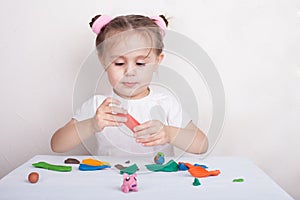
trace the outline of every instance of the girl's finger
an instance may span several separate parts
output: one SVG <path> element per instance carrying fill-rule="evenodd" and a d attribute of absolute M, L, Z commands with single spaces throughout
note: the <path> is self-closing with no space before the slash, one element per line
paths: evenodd
<path fill-rule="evenodd" d="M 104 120 L 112 122 L 123 123 L 127 122 L 127 118 L 125 117 L 123 117 L 111 114 L 107 114 L 104 116 Z"/>
<path fill-rule="evenodd" d="M 141 124 L 135 127 L 134 130 L 136 132 L 147 129 L 152 126 L 150 125 L 153 125 L 153 122 L 152 121 L 148 121 L 146 122 Z"/>
<path fill-rule="evenodd" d="M 101 105 L 109 106 L 111 104 L 119 105 L 120 103 L 120 101 L 116 99 L 109 97 L 105 99 Z"/>
<path fill-rule="evenodd" d="M 158 137 L 152 137 L 144 141 L 140 141 L 140 143 L 144 146 L 155 146 L 160 144 L 164 144 L 162 142 L 162 138 Z"/>
<path fill-rule="evenodd" d="M 102 122 L 104 124 L 101 124 L 105 127 L 112 126 L 120 126 L 123 124 L 121 123 L 120 123 L 112 121 L 105 121 L 104 123 Z"/>
<path fill-rule="evenodd" d="M 103 111 L 107 113 L 118 114 L 116 113 L 127 114 L 127 110 L 123 108 L 115 106 L 108 106 L 106 107 L 105 107 Z"/>
<path fill-rule="evenodd" d="M 160 144 L 159 140 L 155 140 L 155 141 L 148 142 L 146 143 L 142 143 L 143 146 L 156 146 Z"/>
<path fill-rule="evenodd" d="M 136 132 L 135 133 L 135 137 L 138 138 L 143 137 L 147 135 L 151 135 L 158 134 L 160 129 L 157 127 L 152 127 Z"/>
<path fill-rule="evenodd" d="M 136 138 L 136 141 L 139 143 L 145 143 L 152 142 L 156 140 L 161 139 L 161 135 L 159 134 L 154 134 L 156 135 L 152 135 L 148 137 L 138 138 Z"/>

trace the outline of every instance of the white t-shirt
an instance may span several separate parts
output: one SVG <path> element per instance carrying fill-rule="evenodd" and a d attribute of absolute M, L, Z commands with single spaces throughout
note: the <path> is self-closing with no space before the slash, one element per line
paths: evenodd
<path fill-rule="evenodd" d="M 140 99 L 125 99 L 114 93 L 107 96 L 99 95 L 95 95 L 86 101 L 81 108 L 77 110 L 73 118 L 79 121 L 85 120 L 94 117 L 97 109 L 107 97 L 117 98 L 121 103 L 120 107 L 127 109 L 128 113 L 134 117 L 141 124 L 150 120 L 159 120 L 166 125 L 168 125 L 183 128 L 192 120 L 186 115 L 184 115 L 180 104 L 176 99 L 176 98 L 168 94 L 157 92 L 150 88 L 150 92 L 147 96 Z M 106 127 L 100 132 L 96 134 L 98 145 L 97 155 L 113 156 L 134 155 L 155 154 L 159 151 L 164 153 L 166 155 L 171 156 L 174 154 L 172 145 L 168 144 L 151 147 L 145 147 L 135 141 L 132 131 L 124 125 L 120 127 Z"/>

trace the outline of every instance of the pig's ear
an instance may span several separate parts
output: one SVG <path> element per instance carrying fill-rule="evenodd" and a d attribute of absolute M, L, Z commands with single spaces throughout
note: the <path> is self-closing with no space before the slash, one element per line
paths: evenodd
<path fill-rule="evenodd" d="M 138 175 L 135 173 L 131 176 L 136 177 Z"/>
<path fill-rule="evenodd" d="M 128 175 L 129 174 L 125 173 L 123 174 L 123 178 L 127 177 Z"/>

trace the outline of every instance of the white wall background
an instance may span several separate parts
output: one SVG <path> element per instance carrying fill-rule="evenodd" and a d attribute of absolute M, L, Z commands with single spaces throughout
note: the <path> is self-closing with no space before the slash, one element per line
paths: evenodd
<path fill-rule="evenodd" d="M 95 37 L 88 27 L 88 22 L 95 14 L 106 13 L 113 16 L 132 13 L 150 15 L 163 13 L 170 17 L 170 29 L 177 31 L 191 38 L 204 48 L 215 64 L 222 78 L 226 95 L 226 119 L 221 138 L 211 154 L 215 156 L 244 156 L 251 159 L 289 193 L 296 199 L 300 199 L 299 185 L 300 171 L 299 127 L 300 115 L 300 1 L 285 0 L 223 1 L 219 0 L 185 1 L 174 0 L 154 1 L 107 1 L 103 0 L 85 1 L 41 1 L 29 0 L 25 1 L 1 0 L 0 15 L 0 90 L 1 94 L 0 107 L 0 178 L 36 154 L 53 154 L 50 149 L 49 141 L 55 130 L 65 124 L 72 117 L 72 100 L 74 84 L 81 65 L 92 50 Z M 86 152 L 80 147 L 68 154 L 82 154 Z"/>

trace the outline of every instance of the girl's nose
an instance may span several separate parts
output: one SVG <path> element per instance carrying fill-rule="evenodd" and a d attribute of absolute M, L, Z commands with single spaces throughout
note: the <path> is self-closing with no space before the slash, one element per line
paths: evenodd
<path fill-rule="evenodd" d="M 136 75 L 136 68 L 135 64 L 128 64 L 126 68 L 125 74 L 128 76 L 132 76 Z"/>

